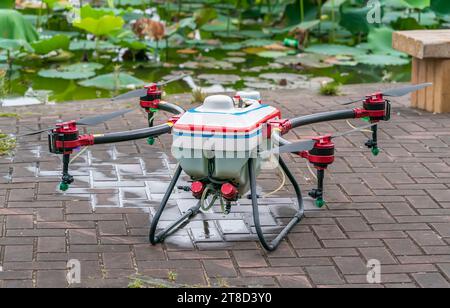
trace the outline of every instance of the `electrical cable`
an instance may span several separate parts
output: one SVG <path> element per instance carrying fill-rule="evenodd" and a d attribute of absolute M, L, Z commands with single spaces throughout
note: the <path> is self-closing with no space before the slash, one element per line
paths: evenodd
<path fill-rule="evenodd" d="M 263 198 L 266 198 L 275 194 L 281 190 L 285 186 L 286 182 L 286 176 L 280 165 L 278 163 L 278 168 L 282 176 L 282 182 L 280 186 L 276 189 L 275 190 L 264 195 L 263 194 Z"/>

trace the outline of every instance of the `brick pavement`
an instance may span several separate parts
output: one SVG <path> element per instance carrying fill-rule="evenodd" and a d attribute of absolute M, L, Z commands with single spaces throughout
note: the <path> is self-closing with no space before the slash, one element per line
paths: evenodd
<path fill-rule="evenodd" d="M 164 136 L 156 146 L 148 146 L 144 140 L 119 144 L 92 147 L 70 167 L 77 180 L 65 195 L 57 191 L 60 169 L 60 157 L 48 154 L 45 135 L 27 138 L 21 141 L 14 156 L 0 158 L 0 264 L 0 287 L 54 287 L 67 286 L 66 275 L 67 260 L 74 259 L 81 261 L 83 287 L 126 287 L 134 274 L 163 279 L 175 274 L 177 283 L 194 285 L 285 287 L 419 287 L 450 286 L 450 116 L 430 114 L 407 108 L 408 99 L 400 99 L 394 104 L 393 121 L 381 124 L 380 143 L 383 152 L 375 158 L 362 146 L 366 138 L 360 133 L 337 141 L 337 159 L 326 176 L 326 208 L 316 210 L 308 202 L 306 217 L 274 253 L 266 253 L 255 239 L 249 201 L 244 201 L 226 218 L 216 210 L 202 214 L 186 227 L 167 239 L 163 245 L 151 246 L 147 240 L 150 216 L 158 205 L 175 165 L 170 153 L 171 136 Z M 96 101 L 10 110 L 24 115 L 19 119 L 0 118 L 0 129 L 5 132 L 22 133 L 51 125 L 60 118 L 70 119 L 70 115 L 91 115 L 97 112 L 102 113 L 130 105 Z M 309 110 L 333 105 L 347 97 L 325 98 L 305 90 L 264 93 L 266 100 L 280 107 L 285 116 L 307 114 Z M 292 188 L 286 187 L 276 198 L 261 200 L 262 222 L 267 233 L 279 230 L 292 212 Z M 126 130 L 145 126 L 146 120 L 142 113 L 135 111 L 122 118 L 88 130 L 96 132 Z M 302 128 L 290 133 L 289 138 L 350 129 L 344 120 Z M 287 161 L 305 192 L 315 184 L 302 159 L 292 156 Z M 161 224 L 167 223 L 193 202 L 189 194 L 177 191 Z M 366 264 L 369 259 L 378 259 L 382 265 L 382 285 L 367 285 Z M 265 172 L 259 177 L 260 190 L 269 191 L 277 187 L 280 179 L 272 172 Z M 345 86 L 345 92 L 350 97 L 377 89 L 376 85 Z M 170 101 L 187 102 L 188 96 L 177 96 Z"/>

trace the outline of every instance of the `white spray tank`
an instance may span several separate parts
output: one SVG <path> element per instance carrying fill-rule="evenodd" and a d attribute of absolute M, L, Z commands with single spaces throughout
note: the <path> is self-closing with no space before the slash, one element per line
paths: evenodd
<path fill-rule="evenodd" d="M 207 97 L 201 106 L 187 111 L 175 124 L 172 132 L 173 138 L 172 153 L 186 173 L 194 180 L 207 180 L 211 178 L 217 180 L 228 181 L 237 187 L 241 195 L 247 192 L 249 188 L 248 171 L 245 167 L 250 157 L 256 158 L 256 167 L 259 174 L 260 159 L 256 154 L 258 147 L 267 144 L 267 137 L 265 133 L 265 123 L 270 120 L 280 118 L 280 113 L 276 108 L 261 104 L 259 92 L 237 92 L 243 103 L 242 107 L 236 106 L 240 103 L 234 101 L 231 97 L 223 95 L 216 95 Z"/>

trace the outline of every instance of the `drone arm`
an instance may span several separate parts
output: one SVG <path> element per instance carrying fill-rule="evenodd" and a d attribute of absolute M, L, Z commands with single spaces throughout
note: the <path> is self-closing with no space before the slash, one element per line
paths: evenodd
<path fill-rule="evenodd" d="M 318 123 L 329 121 L 339 120 L 352 119 L 356 118 L 357 116 L 354 109 L 349 110 L 344 110 L 325 112 L 314 114 L 299 117 L 289 120 L 291 129 L 296 128 L 302 126 Z"/>
<path fill-rule="evenodd" d="M 162 101 L 158 103 L 158 109 L 171 113 L 175 115 L 183 114 L 186 111 L 181 107 L 179 106 L 168 102 Z"/>
<path fill-rule="evenodd" d="M 102 144 L 122 142 L 135 140 L 142 139 L 150 137 L 156 137 L 163 134 L 170 133 L 172 129 L 172 126 L 169 122 L 164 124 L 147 128 L 129 131 L 111 133 L 102 135 L 94 135 L 94 145 L 98 144 Z"/>
<path fill-rule="evenodd" d="M 110 133 L 102 135 L 94 135 L 93 145 L 102 144 L 122 142 L 135 140 L 156 137 L 171 132 L 173 124 L 176 116 L 167 123 L 156 126 L 152 126 L 147 128 L 121 132 Z M 158 105 L 158 109 L 164 111 L 177 115 L 183 114 L 185 111 L 182 107 L 165 101 L 161 101 Z"/>

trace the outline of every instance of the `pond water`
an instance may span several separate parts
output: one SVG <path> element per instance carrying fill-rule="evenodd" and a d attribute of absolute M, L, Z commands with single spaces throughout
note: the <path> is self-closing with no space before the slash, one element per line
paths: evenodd
<path fill-rule="evenodd" d="M 242 55 L 244 59 L 237 61 L 243 63 L 236 63 L 236 52 L 228 52 L 221 50 L 214 50 L 203 54 L 203 56 L 232 64 L 234 68 L 228 69 L 204 68 L 192 69 L 189 63 L 197 63 L 203 60 L 196 55 L 177 54 L 176 50 L 170 50 L 168 61 L 164 59 L 160 64 L 151 61 L 139 62 L 122 62 L 121 67 L 121 72 L 126 72 L 148 83 L 160 81 L 166 76 L 180 74 L 185 71 L 191 73 L 197 85 L 206 87 L 211 85 L 207 80 L 197 78 L 197 76 L 206 74 L 217 75 L 218 82 L 222 84 L 220 75 L 229 75 L 241 77 L 237 82 L 227 81 L 223 86 L 227 89 L 239 90 L 244 89 L 264 89 L 269 81 L 274 89 L 285 88 L 282 84 L 259 77 L 263 74 L 272 73 L 281 73 L 302 74 L 309 78 L 320 77 L 329 77 L 341 84 L 370 83 L 386 81 L 406 82 L 410 80 L 411 65 L 383 67 L 365 65 L 359 64 L 355 66 L 335 66 L 324 68 L 304 68 L 298 69 L 290 67 L 273 67 L 274 59 L 268 59 L 250 54 Z M 30 87 L 34 90 L 42 90 L 51 91 L 49 99 L 58 102 L 102 98 L 109 98 L 126 91 L 113 91 L 79 85 L 78 80 L 68 80 L 57 78 L 47 78 L 41 77 L 36 73 L 44 66 L 38 63 L 20 62 L 16 63 L 21 66 L 19 75 L 11 81 L 11 95 L 23 95 Z M 167 85 L 164 89 L 167 94 L 186 93 L 192 90 L 185 81 L 177 81 Z M 110 59 L 99 58 L 94 61 L 105 66 L 96 73 L 101 74 L 110 73 L 116 64 L 112 63 Z M 77 52 L 70 63 L 82 61 L 83 56 L 82 52 Z M 304 87 L 304 84 L 290 86 L 289 88 Z M 49 66 L 56 67 L 65 63 L 57 63 Z M 183 66 L 187 62 L 189 67 Z"/>

